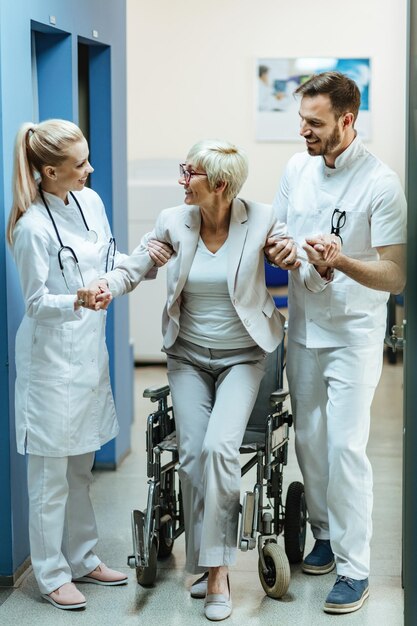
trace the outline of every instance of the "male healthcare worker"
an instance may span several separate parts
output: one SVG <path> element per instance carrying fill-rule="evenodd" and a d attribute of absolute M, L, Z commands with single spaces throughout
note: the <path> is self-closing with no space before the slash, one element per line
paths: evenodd
<path fill-rule="evenodd" d="M 390 293 L 402 292 L 405 282 L 404 258 L 406 235 L 406 207 L 405 198 L 397 176 L 364 147 L 354 128 L 360 104 L 360 93 L 354 81 L 336 71 L 314 75 L 294 92 L 300 97 L 300 133 L 305 140 L 307 152 L 294 155 L 287 166 L 274 202 L 278 219 L 287 223 L 289 232 L 294 238 L 293 255 L 287 267 L 293 270 L 289 276 L 289 317 L 287 369 L 296 429 L 296 450 L 304 481 L 310 524 L 316 541 L 312 551 L 303 562 L 303 571 L 310 574 L 326 574 L 336 566 L 337 579 L 324 604 L 324 611 L 331 613 L 347 613 L 360 609 L 369 594 L 368 579 L 370 555 L 372 496 L 372 471 L 366 452 L 370 423 L 370 407 L 381 372 L 386 318 L 386 303 Z M 331 232 L 342 242 L 342 248 L 332 263 L 323 262 L 313 248 L 312 232 Z M 288 252 L 282 243 L 271 242 L 268 259 L 284 268 L 283 260 Z"/>

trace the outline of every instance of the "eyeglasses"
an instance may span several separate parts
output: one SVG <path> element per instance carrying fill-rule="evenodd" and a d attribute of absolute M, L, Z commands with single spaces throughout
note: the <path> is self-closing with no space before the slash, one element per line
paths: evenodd
<path fill-rule="evenodd" d="M 188 184 L 193 176 L 207 176 L 207 174 L 203 173 L 196 172 L 185 169 L 186 165 L 186 163 L 183 163 L 179 164 L 180 177 L 184 178 L 186 184 Z"/>
<path fill-rule="evenodd" d="M 109 246 L 107 251 L 106 258 L 105 271 L 106 273 L 112 271 L 114 268 L 114 262 L 116 250 L 116 241 L 114 237 L 111 237 L 109 241 Z"/>
<path fill-rule="evenodd" d="M 331 220 L 331 234 L 334 234 L 339 237 L 343 244 L 343 240 L 340 234 L 341 228 L 345 225 L 346 221 L 346 211 L 342 211 L 336 208 L 333 212 Z"/>

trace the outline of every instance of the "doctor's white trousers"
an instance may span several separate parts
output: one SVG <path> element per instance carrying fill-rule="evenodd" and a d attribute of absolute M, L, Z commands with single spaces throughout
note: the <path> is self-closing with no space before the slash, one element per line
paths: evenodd
<path fill-rule="evenodd" d="M 295 422 L 295 441 L 297 457 L 303 475 L 309 519 L 315 539 L 330 539 L 336 562 L 337 574 L 357 579 L 367 578 L 369 574 L 370 552 L 370 540 L 372 532 L 372 469 L 366 453 L 370 424 L 370 408 L 382 368 L 383 347 L 381 343 L 347 347 L 311 349 L 290 340 L 287 352 L 287 373 Z"/>
<path fill-rule="evenodd" d="M 28 454 L 29 529 L 32 566 L 41 593 L 48 594 L 73 579 L 80 578 L 95 569 L 101 561 L 93 552 L 98 539 L 95 517 L 89 493 L 89 489 L 92 478 L 91 470 L 94 459 L 94 452 L 84 454 L 64 457 L 45 457 Z"/>

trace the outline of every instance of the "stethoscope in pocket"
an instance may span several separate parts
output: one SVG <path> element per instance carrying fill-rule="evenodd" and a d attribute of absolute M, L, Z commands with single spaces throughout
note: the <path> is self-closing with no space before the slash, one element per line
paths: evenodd
<path fill-rule="evenodd" d="M 51 212 L 41 187 L 39 185 L 39 192 L 44 205 L 53 225 L 60 247 L 58 251 L 58 260 L 60 269 L 67 289 L 69 293 L 76 293 L 78 289 L 85 286 L 83 277 L 75 251 L 69 246 L 64 245 L 62 240 L 56 223 Z M 76 204 L 78 208 L 87 232 L 87 240 L 94 244 L 98 242 L 98 236 L 96 232 L 90 229 L 88 225 L 81 207 L 77 199 L 73 193 L 69 192 Z M 114 260 L 116 249 L 116 240 L 111 236 L 106 256 L 105 272 L 111 271 L 114 266 Z"/>

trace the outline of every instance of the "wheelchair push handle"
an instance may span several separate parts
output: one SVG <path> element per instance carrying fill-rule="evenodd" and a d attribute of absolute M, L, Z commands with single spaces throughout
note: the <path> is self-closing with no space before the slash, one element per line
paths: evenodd
<path fill-rule="evenodd" d="M 156 402 L 169 396 L 170 390 L 169 384 L 164 386 L 160 387 L 155 386 L 146 388 L 143 393 L 143 398 L 150 398 L 151 402 Z"/>

